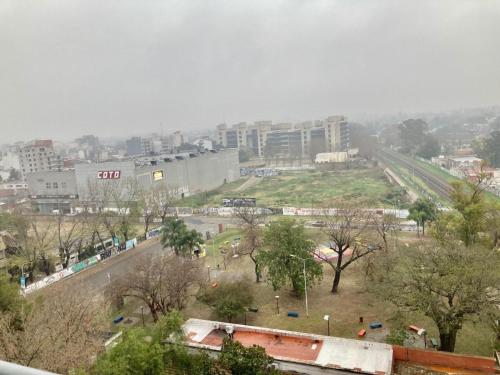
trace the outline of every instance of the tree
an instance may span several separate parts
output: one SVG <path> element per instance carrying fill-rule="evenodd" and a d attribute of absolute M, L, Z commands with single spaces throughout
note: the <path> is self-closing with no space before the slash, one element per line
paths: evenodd
<path fill-rule="evenodd" d="M 485 214 L 486 210 L 483 195 L 485 187 L 484 183 L 486 176 L 481 172 L 478 178 L 474 183 L 469 182 L 459 181 L 451 183 L 452 189 L 450 196 L 454 208 L 459 214 L 458 229 L 460 237 L 466 246 L 471 246 L 477 241 L 479 232 L 485 228 Z"/>
<path fill-rule="evenodd" d="M 409 210 L 409 214 L 408 218 L 415 221 L 417 224 L 417 233 L 419 233 L 419 227 L 423 228 L 422 229 L 422 235 L 425 235 L 425 223 L 435 220 L 437 212 L 437 208 L 434 202 L 429 199 L 425 199 L 419 198 L 410 206 Z"/>
<path fill-rule="evenodd" d="M 215 288 L 209 287 L 204 289 L 199 296 L 199 299 L 205 303 L 213 307 L 218 317 L 223 318 L 230 322 L 236 317 L 244 313 L 248 307 L 253 303 L 253 293 L 251 283 L 246 279 L 240 279 L 242 280 L 230 281 L 223 281 Z"/>
<path fill-rule="evenodd" d="M 489 138 L 484 139 L 480 139 L 479 142 L 475 142 L 474 145 L 475 150 L 478 155 L 489 162 L 489 164 L 496 168 L 500 168 L 500 129 L 491 131 Z"/>
<path fill-rule="evenodd" d="M 164 348 L 162 343 L 158 341 L 149 342 L 143 329 L 136 328 L 124 332 L 122 341 L 115 346 L 110 351 L 99 358 L 91 372 L 97 375 L 161 375 L 165 374 L 164 355 Z"/>
<path fill-rule="evenodd" d="M 375 286 L 376 291 L 396 305 L 402 311 L 419 311 L 433 320 L 439 330 L 440 340 L 440 350 L 454 352 L 456 337 L 465 320 L 477 315 L 483 310 L 500 302 L 500 297 L 496 291 L 500 281 L 500 276 L 498 272 L 500 254 L 481 248 L 470 251 L 467 247 L 450 244 L 441 247 L 438 243 L 414 249 L 401 251 L 393 256 L 394 265 L 386 274 L 382 282 Z"/>
<path fill-rule="evenodd" d="M 327 264 L 332 268 L 334 275 L 331 292 L 337 293 L 341 278 L 342 271 L 359 259 L 367 255 L 380 248 L 378 244 L 367 243 L 367 224 L 371 221 L 370 217 L 365 214 L 363 210 L 352 208 L 337 209 L 335 217 L 331 217 L 327 216 L 327 225 L 325 231 L 329 239 L 329 246 L 335 255 L 333 257 L 318 250 L 315 251 L 315 256 L 319 259 Z"/>
<path fill-rule="evenodd" d="M 175 255 L 179 256 L 180 255 L 186 256 L 192 254 L 193 249 L 203 243 L 203 239 L 201 234 L 195 230 L 188 230 L 186 225 L 183 220 L 175 217 L 165 219 L 160 240 L 164 248 L 167 247 L 171 247 L 174 251 Z"/>
<path fill-rule="evenodd" d="M 90 366 L 92 358 L 102 347 L 102 334 L 106 328 L 105 308 L 101 300 L 84 288 L 79 288 L 79 293 L 65 293 L 64 287 L 55 285 L 50 290 L 46 291 L 43 298 L 39 298 L 32 304 L 15 312 L 0 313 L 0 357 L 8 361 L 31 367 L 40 368 L 59 373 L 67 373 L 70 369 Z"/>
<path fill-rule="evenodd" d="M 391 214 L 384 214 L 380 216 L 376 215 L 372 215 L 372 219 L 371 222 L 375 229 L 378 235 L 382 240 L 384 245 L 383 246 L 384 250 L 388 250 L 388 234 L 395 231 L 399 230 L 398 225 L 398 221 L 397 217 Z"/>
<path fill-rule="evenodd" d="M 9 281 L 8 276 L 0 273 L 0 314 L 4 312 L 15 312 L 19 310 L 19 308 L 23 302 L 19 293 L 19 287 L 17 283 L 13 283 Z"/>
<path fill-rule="evenodd" d="M 154 374 L 165 374 L 165 366 L 168 353 L 164 343 L 166 339 L 175 343 L 183 339 L 182 322 L 182 317 L 176 310 L 160 318 L 151 329 L 137 328 L 124 332 L 123 336 L 120 342 L 109 351 L 101 355 L 92 369 L 92 373 L 100 375 L 143 374 L 153 375 Z"/>
<path fill-rule="evenodd" d="M 254 345 L 250 347 L 244 347 L 241 343 L 232 340 L 228 338 L 224 338 L 219 360 L 222 365 L 230 370 L 232 374 L 245 375 L 279 374 L 272 366 L 274 361 L 273 358 L 267 355 L 264 348 Z"/>
<path fill-rule="evenodd" d="M 500 201 L 491 202 L 486 209 L 485 216 L 486 228 L 490 233 L 491 242 L 491 246 L 493 249 L 500 246 Z"/>
<path fill-rule="evenodd" d="M 235 208 L 235 212 L 242 222 L 243 232 L 242 240 L 238 249 L 241 254 L 248 255 L 254 264 L 254 270 L 256 282 L 260 282 L 261 272 L 258 260 L 258 253 L 262 245 L 262 231 L 259 225 L 265 221 L 265 215 L 261 213 L 257 207 L 241 207 Z"/>
<path fill-rule="evenodd" d="M 76 251 L 78 254 L 83 247 L 84 239 L 86 235 L 84 226 L 85 222 L 76 218 L 71 221 L 64 221 L 63 215 L 59 214 L 57 217 L 57 238 L 59 253 L 59 255 L 63 268 L 67 268 L 71 254 Z M 66 228 L 64 227 L 63 223 L 67 224 Z"/>
<path fill-rule="evenodd" d="M 266 226 L 264 233 L 264 245 L 258 256 L 258 261 L 262 268 L 267 269 L 268 279 L 275 290 L 280 289 L 289 282 L 292 286 L 293 291 L 298 295 L 302 296 L 305 290 L 305 281 L 303 275 L 303 261 L 300 259 L 305 259 L 306 267 L 306 276 L 308 285 L 312 285 L 322 277 L 322 267 L 314 260 L 313 255 L 315 245 L 311 240 L 306 237 L 304 226 L 296 223 L 293 219 L 284 218 L 270 223 Z"/>
<path fill-rule="evenodd" d="M 409 119 L 402 122 L 399 126 L 399 133 L 402 144 L 402 151 L 406 153 L 413 153 L 417 147 L 423 144 L 428 127 L 427 123 L 421 119 Z"/>
<path fill-rule="evenodd" d="M 16 181 L 20 180 L 20 175 L 19 171 L 13 168 L 11 168 L 9 172 L 9 176 L 8 180 L 11 181 Z"/>
<path fill-rule="evenodd" d="M 170 189 L 166 184 L 158 184 L 147 190 L 141 191 L 140 196 L 140 201 L 139 205 L 143 211 L 144 225 L 144 236 L 148 231 L 150 226 L 155 218 L 160 218 L 162 223 L 164 223 L 170 209 L 175 196 L 178 192 L 177 189 Z"/>
<path fill-rule="evenodd" d="M 200 272 L 199 267 L 197 263 L 189 259 L 175 257 L 168 255 L 161 255 L 153 259 L 148 256 L 143 256 L 139 261 L 132 271 L 127 274 L 110 285 L 106 294 L 111 298 L 118 296 L 135 298 L 145 303 L 148 307 L 155 322 L 159 320 L 159 314 L 165 315 L 174 310 L 182 310 L 185 306 L 189 294 L 190 288 L 198 283 Z"/>
<path fill-rule="evenodd" d="M 429 134 L 426 134 L 422 142 L 418 147 L 416 154 L 421 157 L 427 159 L 431 159 L 431 158 L 439 155 L 441 151 L 441 147 L 438 140 L 433 136 Z"/>

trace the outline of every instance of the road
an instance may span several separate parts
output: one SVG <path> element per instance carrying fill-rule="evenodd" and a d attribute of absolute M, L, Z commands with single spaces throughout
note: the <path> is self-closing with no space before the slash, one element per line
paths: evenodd
<path fill-rule="evenodd" d="M 80 272 L 47 287 L 50 288 L 54 285 L 63 286 L 69 288 L 80 288 L 82 284 L 87 288 L 96 293 L 102 292 L 110 282 L 127 274 L 138 262 L 142 255 L 153 257 L 170 250 L 163 249 L 158 238 L 142 242 L 134 248 L 107 259 L 86 270 Z M 204 234 L 208 231 L 213 235 L 218 232 L 218 226 L 221 222 L 225 227 L 237 224 L 237 219 L 232 218 L 200 217 L 185 217 L 184 220 L 189 228 L 195 229 Z"/>

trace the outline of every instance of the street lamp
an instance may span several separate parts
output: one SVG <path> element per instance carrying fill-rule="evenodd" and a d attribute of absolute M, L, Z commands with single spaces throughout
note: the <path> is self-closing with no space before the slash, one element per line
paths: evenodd
<path fill-rule="evenodd" d="M 211 281 L 210 274 L 210 265 L 207 266 L 208 276 L 208 281 L 210 282 Z"/>
<path fill-rule="evenodd" d="M 289 256 L 303 261 L 303 273 L 304 281 L 305 297 L 306 315 L 307 319 L 309 317 L 308 302 L 307 286 L 306 267 L 306 260 L 310 260 L 308 259 L 302 258 L 297 256 L 293 254 L 289 254 Z"/>
<path fill-rule="evenodd" d="M 277 315 L 279 315 L 279 297 L 280 299 L 279 295 L 276 295 L 275 297 L 276 303 L 276 307 Z"/>
<path fill-rule="evenodd" d="M 324 315 L 324 320 L 327 321 L 327 330 L 328 334 L 326 335 L 330 336 L 330 315 Z"/>

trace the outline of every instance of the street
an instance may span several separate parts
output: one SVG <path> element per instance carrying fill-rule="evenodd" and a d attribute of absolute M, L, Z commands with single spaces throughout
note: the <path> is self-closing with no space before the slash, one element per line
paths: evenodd
<path fill-rule="evenodd" d="M 83 284 L 87 288 L 95 292 L 102 292 L 110 282 L 127 274 L 138 262 L 142 255 L 154 257 L 164 252 L 168 252 L 170 249 L 163 249 L 158 237 L 143 242 L 139 244 L 134 248 L 107 259 L 86 270 L 84 270 L 47 287 L 50 288 L 54 285 L 64 286 L 68 288 L 79 287 Z M 212 236 L 218 232 L 218 225 L 223 223 L 224 227 L 237 224 L 237 219 L 231 218 L 207 217 L 187 217 L 183 219 L 190 229 L 195 229 L 202 233 L 205 238 L 206 231 L 211 232 Z"/>

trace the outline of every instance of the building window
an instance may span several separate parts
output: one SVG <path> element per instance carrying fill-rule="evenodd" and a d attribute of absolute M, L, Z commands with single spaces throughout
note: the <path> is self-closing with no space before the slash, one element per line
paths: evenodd
<path fill-rule="evenodd" d="M 51 188 L 51 183 L 49 182 L 46 183 L 46 188 L 49 189 Z"/>
<path fill-rule="evenodd" d="M 62 188 L 66 188 L 67 187 L 67 183 L 66 182 L 62 182 L 61 185 Z"/>
<path fill-rule="evenodd" d="M 54 189 L 57 189 L 58 187 L 58 183 L 57 182 L 53 182 L 53 184 L 52 184 Z"/>

